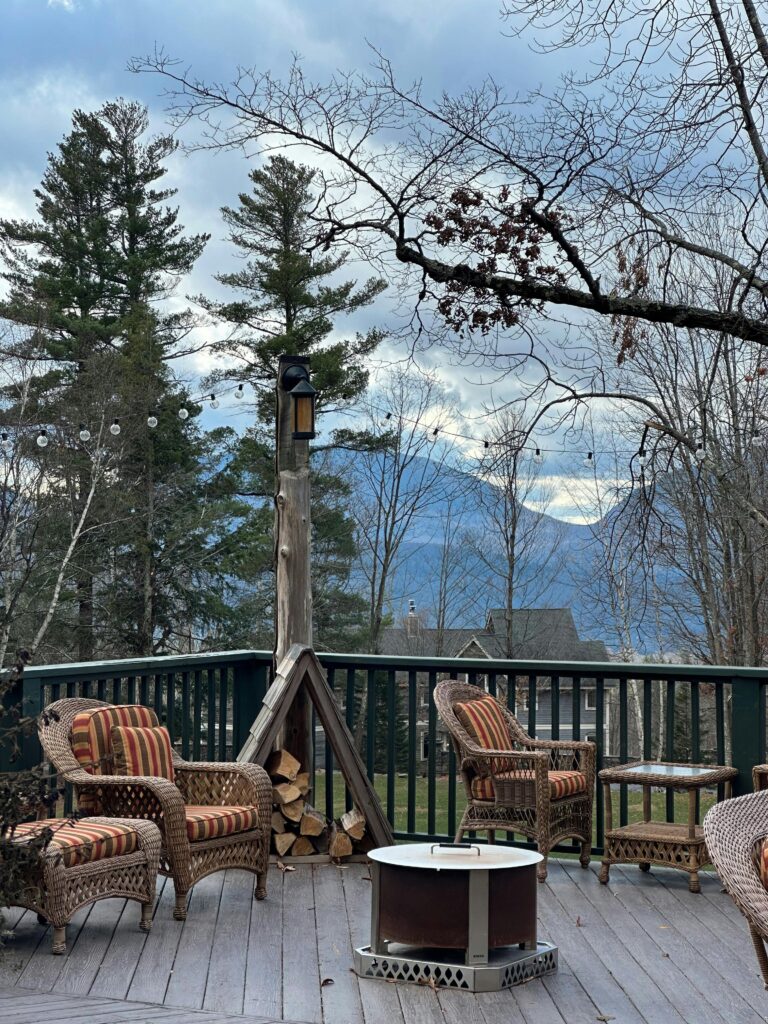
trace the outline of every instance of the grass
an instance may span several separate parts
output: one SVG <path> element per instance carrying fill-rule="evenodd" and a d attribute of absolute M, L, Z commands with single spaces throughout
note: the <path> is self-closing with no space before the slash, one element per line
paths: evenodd
<path fill-rule="evenodd" d="M 448 815 L 449 777 L 444 775 L 435 779 L 435 835 L 453 838 L 455 828 Z M 407 833 L 408 780 L 405 775 L 397 775 L 395 781 L 394 808 L 394 831 Z M 415 784 L 415 832 L 428 833 L 428 784 L 425 776 L 417 776 Z M 629 790 L 627 794 L 628 810 L 628 822 L 642 821 L 642 790 Z M 340 772 L 334 772 L 333 790 L 334 798 L 334 816 L 338 817 L 345 811 L 344 788 Z M 666 790 L 652 790 L 652 819 L 666 821 Z M 688 793 L 676 791 L 674 795 L 674 820 L 684 824 L 688 819 Z M 321 810 L 325 810 L 325 773 L 317 772 L 315 802 Z M 386 813 L 387 778 L 385 774 L 377 774 L 374 780 L 376 789 Z M 461 778 L 456 779 L 456 815 L 460 818 L 465 805 L 465 796 Z M 701 795 L 699 822 L 716 798 L 715 792 L 703 791 Z M 619 825 L 619 789 L 615 787 L 613 793 L 613 811 L 614 825 Z M 594 814 L 593 845 L 598 847 L 597 826 L 597 813 Z"/>

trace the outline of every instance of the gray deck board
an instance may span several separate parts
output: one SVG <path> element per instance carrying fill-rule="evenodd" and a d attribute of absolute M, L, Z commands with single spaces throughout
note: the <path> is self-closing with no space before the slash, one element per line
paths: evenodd
<path fill-rule="evenodd" d="M 138 930 L 138 905 L 105 900 L 80 913 L 68 930 L 68 956 L 50 955 L 50 933 L 29 913 L 10 912 L 5 918 L 13 938 L 0 954 L 0 1024 L 31 1024 L 46 1019 L 85 1024 L 251 1024 L 281 1021 L 296 1024 L 564 1024 L 584 1024 L 611 1019 L 617 1024 L 760 1024 L 768 1008 L 745 924 L 712 874 L 702 878 L 703 895 L 691 895 L 683 873 L 655 869 L 646 875 L 631 867 L 613 867 L 609 887 L 599 886 L 595 866 L 583 872 L 575 862 L 551 860 L 548 883 L 538 888 L 540 935 L 559 944 L 560 972 L 505 992 L 480 995 L 359 979 L 351 972 L 353 947 L 369 942 L 370 885 L 366 865 L 310 865 L 285 874 L 272 869 L 265 903 L 252 900 L 253 876 L 233 870 L 203 879 L 190 894 L 187 922 L 173 921 L 173 885 L 164 882 L 149 936 Z"/>

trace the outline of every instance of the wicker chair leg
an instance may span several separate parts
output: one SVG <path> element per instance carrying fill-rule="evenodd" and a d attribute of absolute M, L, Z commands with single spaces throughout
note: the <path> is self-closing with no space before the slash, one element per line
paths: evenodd
<path fill-rule="evenodd" d="M 757 957 L 765 989 L 768 990 L 768 957 L 763 939 L 759 932 L 750 924 L 749 926 L 750 934 Z"/>
<path fill-rule="evenodd" d="M 599 880 L 601 884 L 608 884 L 609 880 L 610 862 L 604 859 L 602 862 L 599 874 Z"/>
<path fill-rule="evenodd" d="M 187 896 L 186 892 L 180 894 L 177 890 L 175 898 L 175 902 L 173 914 L 173 919 L 180 921 L 186 920 L 187 916 L 187 908 L 186 904 L 187 900 Z"/>
<path fill-rule="evenodd" d="M 264 900 L 267 895 L 266 883 L 267 877 L 267 872 L 261 872 L 257 874 L 256 881 L 256 885 L 254 893 L 254 899 L 259 900 Z"/>
<path fill-rule="evenodd" d="M 548 870 L 547 861 L 548 863 L 548 850 L 539 849 L 539 853 L 544 857 L 537 867 L 537 878 L 540 883 L 544 882 L 547 878 Z"/>
<path fill-rule="evenodd" d="M 62 955 L 66 953 L 66 926 L 62 926 L 58 927 L 55 927 L 53 932 L 52 951 L 53 955 Z"/>
<path fill-rule="evenodd" d="M 638 865 L 640 871 L 645 872 L 649 872 L 651 867 L 650 862 L 640 862 Z"/>
<path fill-rule="evenodd" d="M 141 904 L 140 930 L 147 932 L 151 931 L 152 921 L 153 901 Z"/>
<path fill-rule="evenodd" d="M 582 842 L 579 860 L 580 864 L 583 869 L 587 869 L 590 863 L 591 855 L 591 843 L 587 841 L 588 842 Z"/>

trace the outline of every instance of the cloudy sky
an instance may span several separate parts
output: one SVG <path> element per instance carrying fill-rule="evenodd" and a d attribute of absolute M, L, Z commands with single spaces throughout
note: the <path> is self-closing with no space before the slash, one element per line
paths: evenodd
<path fill-rule="evenodd" d="M 402 79 L 422 78 L 427 94 L 460 91 L 490 73 L 513 93 L 555 81 L 562 69 L 559 55 L 542 59 L 522 41 L 505 35 L 495 0 L 335 0 L 0 0 L 2 52 L 0 123 L 0 208 L 3 216 L 25 216 L 34 213 L 33 189 L 40 181 L 48 153 L 68 130 L 73 108 L 93 109 L 116 96 L 142 100 L 149 108 L 155 131 L 166 128 L 162 84 L 156 77 L 131 75 L 126 69 L 127 60 L 161 47 L 191 66 L 196 75 L 206 79 L 229 80 L 237 64 L 282 73 L 295 53 L 304 57 L 310 75 L 321 79 L 337 70 L 361 68 L 371 63 L 370 43 L 389 56 Z M 167 180 L 177 189 L 182 222 L 190 230 L 211 232 L 212 240 L 182 292 L 215 294 L 214 274 L 234 266 L 233 252 L 225 240 L 218 208 L 233 201 L 247 183 L 248 162 L 238 152 L 174 157 Z M 443 352 L 431 356 L 457 400 L 471 416 L 490 395 L 467 369 L 450 363 Z M 581 519 L 582 515 L 559 477 L 554 512 L 564 518 Z M 383 324 L 395 315 L 395 297 L 384 295 L 374 313 Z M 185 370 L 192 379 L 207 368 L 204 356 Z M 558 459 L 551 458 L 551 473 L 557 474 Z M 230 406 L 225 415 L 234 418 L 238 410 Z"/>

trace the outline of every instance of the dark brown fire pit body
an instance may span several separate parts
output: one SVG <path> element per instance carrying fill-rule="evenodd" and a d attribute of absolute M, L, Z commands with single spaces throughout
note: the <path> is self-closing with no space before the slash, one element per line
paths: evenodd
<path fill-rule="evenodd" d="M 437 982 L 478 991 L 498 989 L 556 969 L 556 948 L 547 943 L 537 943 L 536 920 L 536 867 L 542 858 L 534 852 L 486 844 L 410 844 L 371 850 L 372 902 L 371 946 L 356 951 L 356 970 L 365 976 L 417 981 L 431 978 Z"/>

